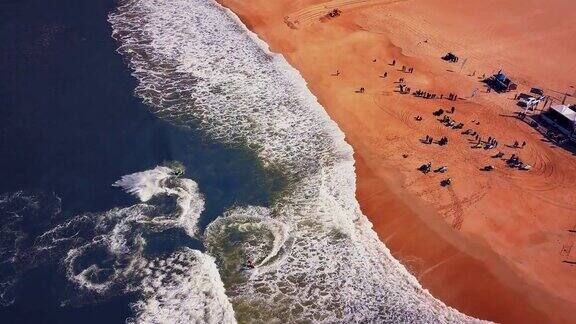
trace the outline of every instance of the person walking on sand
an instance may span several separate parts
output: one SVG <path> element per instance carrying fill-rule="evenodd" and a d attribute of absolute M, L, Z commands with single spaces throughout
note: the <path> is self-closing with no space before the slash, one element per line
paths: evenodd
<path fill-rule="evenodd" d="M 393 60 L 391 65 L 394 66 L 395 66 L 396 62 L 396 60 Z"/>
<path fill-rule="evenodd" d="M 451 114 L 454 114 L 455 110 L 455 108 L 453 105 L 451 108 Z"/>
<path fill-rule="evenodd" d="M 472 93 L 471 97 L 473 98 L 477 95 L 478 89 L 479 88 L 475 88 Z"/>

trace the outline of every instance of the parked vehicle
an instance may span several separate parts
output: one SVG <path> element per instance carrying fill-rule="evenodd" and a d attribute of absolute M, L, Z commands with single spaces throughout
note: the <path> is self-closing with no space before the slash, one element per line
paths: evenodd
<path fill-rule="evenodd" d="M 518 96 L 518 105 L 522 107 L 528 107 L 530 108 L 536 106 L 540 101 L 540 97 L 536 97 L 526 94 L 523 93 Z"/>
<path fill-rule="evenodd" d="M 544 91 L 540 88 L 536 87 L 532 87 L 534 88 L 531 88 L 530 93 L 533 94 L 537 95 L 539 97 L 543 97 L 544 95 Z"/>

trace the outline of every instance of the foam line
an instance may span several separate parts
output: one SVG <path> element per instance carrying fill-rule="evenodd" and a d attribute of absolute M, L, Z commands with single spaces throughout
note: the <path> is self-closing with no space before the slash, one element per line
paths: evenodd
<path fill-rule="evenodd" d="M 216 259 L 223 272 L 228 295 L 238 316 L 270 321 L 298 322 L 467 322 L 475 320 L 460 313 L 431 296 L 391 254 L 372 229 L 372 225 L 361 212 L 355 196 L 355 174 L 352 148 L 344 141 L 344 135 L 310 92 L 301 76 L 281 55 L 270 52 L 266 44 L 246 28 L 234 14 L 211 0 L 125 0 L 110 17 L 114 37 L 120 44 L 118 51 L 126 57 L 135 77 L 139 82 L 135 92 L 157 116 L 175 124 L 198 128 L 212 139 L 254 151 L 265 165 L 281 171 L 290 184 L 270 208 L 252 207 L 233 209 L 208 226 L 204 237 L 209 251 Z M 257 260 L 254 270 L 241 269 L 241 257 Z"/>

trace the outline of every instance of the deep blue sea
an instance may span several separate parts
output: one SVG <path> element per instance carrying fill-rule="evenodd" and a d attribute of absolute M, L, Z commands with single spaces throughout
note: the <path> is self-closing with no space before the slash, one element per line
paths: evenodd
<path fill-rule="evenodd" d="M 229 206 L 246 204 L 267 205 L 270 194 L 280 184 L 265 174 L 254 154 L 206 141 L 194 131 L 194 127 L 179 128 L 160 120 L 133 94 L 136 83 L 122 57 L 116 51 L 118 45 L 111 37 L 112 31 L 107 19 L 117 2 L 110 0 L 87 1 L 69 0 L 0 0 L 0 194 L 19 192 L 36 196 L 41 206 L 36 210 L 22 209 L 24 221 L 16 224 L 18 233 L 24 233 L 23 246 L 30 245 L 36 235 L 77 214 L 106 211 L 112 208 L 134 204 L 136 199 L 111 185 L 124 175 L 153 168 L 167 161 L 180 161 L 186 166 L 186 176 L 196 181 L 205 197 L 205 210 L 200 221 L 201 228 Z M 130 294 L 119 294 L 104 300 L 90 299 L 61 306 L 62 302 L 75 293 L 74 287 L 68 284 L 57 262 L 29 265 L 17 269 L 2 259 L 0 278 L 18 274 L 17 282 L 5 298 L 14 301 L 7 306 L 0 306 L 0 323 L 120 323 L 130 316 Z M 177 231 L 155 234 L 156 245 L 165 250 L 184 245 L 202 249 L 201 244 Z M 0 208 L 0 225 L 5 226 L 10 215 L 18 206 Z M 7 235 L 2 240 L 4 250 L 14 249 L 14 243 Z M 54 218 L 54 208 L 62 211 Z M 2 251 L 7 255 L 14 251 Z"/>

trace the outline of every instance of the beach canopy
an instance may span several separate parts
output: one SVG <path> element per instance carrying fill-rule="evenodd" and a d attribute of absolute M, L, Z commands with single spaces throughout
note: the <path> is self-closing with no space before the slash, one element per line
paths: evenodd
<path fill-rule="evenodd" d="M 495 74 L 495 78 L 499 81 L 504 82 L 508 79 L 507 78 L 505 74 L 500 72 L 496 76 Z"/>
<path fill-rule="evenodd" d="M 565 105 L 553 105 L 549 108 L 555 111 L 570 121 L 574 123 L 576 123 L 576 111 Z"/>

